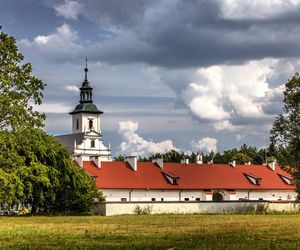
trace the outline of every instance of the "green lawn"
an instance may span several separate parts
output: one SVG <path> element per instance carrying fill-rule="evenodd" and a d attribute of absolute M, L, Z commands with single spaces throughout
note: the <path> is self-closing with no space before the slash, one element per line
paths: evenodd
<path fill-rule="evenodd" d="M 42 249 L 48 248 L 75 249 L 168 249 L 182 249 L 186 248 L 193 249 L 300 249 L 300 215 L 295 215 L 154 215 L 132 216 L 100 217 L 93 216 L 81 217 L 0 217 L 0 248 Z"/>

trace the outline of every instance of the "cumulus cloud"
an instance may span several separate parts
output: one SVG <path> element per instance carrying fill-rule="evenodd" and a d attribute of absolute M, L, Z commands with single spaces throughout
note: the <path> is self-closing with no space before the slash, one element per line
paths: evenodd
<path fill-rule="evenodd" d="M 121 154 L 140 155 L 155 153 L 164 153 L 168 151 L 173 149 L 178 150 L 173 145 L 172 141 L 170 140 L 166 140 L 159 142 L 154 142 L 151 140 L 147 140 L 143 138 L 136 133 L 138 129 L 138 122 L 128 121 L 122 121 L 120 122 L 119 123 L 119 128 L 118 133 L 122 136 L 123 140 L 124 141 L 120 144 L 119 149 Z"/>
<path fill-rule="evenodd" d="M 64 17 L 67 19 L 77 19 L 77 17 L 79 14 L 82 7 L 82 6 L 79 2 L 70 0 L 66 0 L 64 1 L 66 2 L 55 5 L 54 4 L 54 8 L 58 14 L 59 15 Z"/>
<path fill-rule="evenodd" d="M 204 138 L 197 140 L 199 141 L 194 141 L 194 139 L 191 143 L 191 147 L 192 145 L 193 150 L 198 151 L 203 151 L 208 153 L 212 151 L 215 152 L 217 152 L 217 142 L 218 142 L 216 138 L 206 137 Z"/>
<path fill-rule="evenodd" d="M 273 68 L 279 61 L 271 58 L 258 61 L 251 61 L 242 65 L 221 65 L 198 69 L 196 76 L 197 81 L 190 83 L 182 93 L 180 97 L 193 116 L 200 121 L 210 121 L 217 131 L 225 130 L 230 131 L 234 131 L 234 126 L 247 125 L 258 122 L 258 120 L 270 122 L 270 114 L 275 115 L 268 106 L 271 106 L 280 99 L 279 96 L 282 95 L 282 88 L 271 88 L 268 83 L 268 78 L 273 74 Z"/>
<path fill-rule="evenodd" d="M 51 34 L 47 35 L 40 35 L 35 37 L 33 41 L 29 41 L 28 39 L 21 39 L 18 43 L 22 49 L 29 50 L 34 50 L 42 55 L 44 59 L 49 60 L 55 61 L 55 62 L 59 61 L 74 60 L 74 58 L 78 58 L 78 55 L 82 56 L 84 48 L 82 45 L 78 44 L 78 32 L 70 27 L 71 26 L 66 23 L 56 29 L 56 31 Z"/>

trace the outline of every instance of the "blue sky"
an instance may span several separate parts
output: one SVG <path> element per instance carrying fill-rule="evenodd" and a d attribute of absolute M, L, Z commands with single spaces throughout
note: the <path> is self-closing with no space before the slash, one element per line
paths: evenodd
<path fill-rule="evenodd" d="M 25 56 L 25 60 L 32 63 L 35 74 L 47 84 L 43 105 L 38 109 L 48 114 L 45 130 L 53 135 L 71 133 L 71 118 L 68 114 L 78 102 L 78 89 L 83 79 L 83 71 L 85 56 L 89 59 L 89 79 L 94 89 L 94 102 L 105 112 L 102 118 L 102 130 L 104 141 L 112 145 L 113 154 L 147 154 L 155 152 L 163 152 L 173 148 L 188 151 L 198 151 L 223 150 L 245 144 L 260 147 L 268 145 L 270 127 L 275 117 L 282 109 L 282 85 L 299 69 L 300 37 L 299 14 L 300 0 L 259 0 L 255 1 L 213 0 L 208 1 L 158 0 L 108 0 L 22 0 L 0 0 L 0 20 L 3 30 L 16 38 L 20 49 Z"/>

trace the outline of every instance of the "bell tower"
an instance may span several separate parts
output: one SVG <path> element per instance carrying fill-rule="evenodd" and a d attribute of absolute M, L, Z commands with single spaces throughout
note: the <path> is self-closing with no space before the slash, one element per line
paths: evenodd
<path fill-rule="evenodd" d="M 106 161 L 112 161 L 111 149 L 110 144 L 105 145 L 102 138 L 100 116 L 104 111 L 99 110 L 93 102 L 93 89 L 90 84 L 87 77 L 88 72 L 87 59 L 86 60 L 86 64 L 84 70 L 85 74 L 84 79 L 80 88 L 80 98 L 79 102 L 73 111 L 69 113 L 72 117 L 72 134 L 57 136 L 55 138 L 68 148 L 69 148 L 72 154 L 73 159 L 77 161 L 81 167 L 84 161 L 92 161 L 97 167 L 101 167 L 101 162 Z"/>
<path fill-rule="evenodd" d="M 68 113 L 72 116 L 72 132 L 73 134 L 77 133 L 81 133 L 89 131 L 94 131 L 101 134 L 100 119 L 100 115 L 103 114 L 103 110 L 101 112 L 93 102 L 92 95 L 92 91 L 93 89 L 90 84 L 87 76 L 88 72 L 87 61 L 86 57 L 86 65 L 84 70 L 85 74 L 84 80 L 80 89 L 80 99 L 79 103 L 72 112 Z"/>

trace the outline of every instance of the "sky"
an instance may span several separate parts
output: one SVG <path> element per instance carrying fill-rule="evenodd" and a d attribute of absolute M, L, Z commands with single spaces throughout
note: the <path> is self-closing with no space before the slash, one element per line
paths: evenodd
<path fill-rule="evenodd" d="M 84 77 L 85 58 L 88 58 L 89 80 L 93 88 L 94 103 L 104 112 L 101 118 L 103 139 L 106 144 L 110 142 L 113 155 L 124 154 L 149 154 L 157 152 L 162 153 L 172 149 L 182 150 L 186 152 L 197 151 L 209 152 L 226 150 L 246 144 L 260 148 L 268 145 L 270 129 L 275 118 L 282 110 L 284 84 L 299 70 L 300 38 L 300 0 L 149 0 L 0 0 L 0 23 L 3 31 L 15 37 L 19 48 L 25 57 L 25 62 L 31 62 L 34 69 L 33 73 L 47 84 L 44 94 L 43 104 L 37 109 L 47 114 L 45 131 L 54 135 L 71 133 L 71 118 L 69 114 L 79 101 L 79 89 Z"/>

